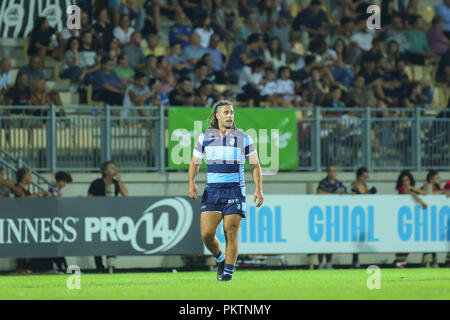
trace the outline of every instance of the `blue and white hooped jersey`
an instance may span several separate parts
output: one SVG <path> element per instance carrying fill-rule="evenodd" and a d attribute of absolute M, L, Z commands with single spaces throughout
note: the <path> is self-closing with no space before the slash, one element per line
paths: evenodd
<path fill-rule="evenodd" d="M 229 132 L 223 139 L 218 129 L 208 129 L 202 134 L 198 138 L 193 151 L 194 156 L 201 159 L 205 158 L 207 165 L 207 184 L 238 183 L 241 187 L 245 187 L 244 176 L 244 166 L 246 158 L 257 151 L 250 136 L 240 129 L 232 128 Z"/>

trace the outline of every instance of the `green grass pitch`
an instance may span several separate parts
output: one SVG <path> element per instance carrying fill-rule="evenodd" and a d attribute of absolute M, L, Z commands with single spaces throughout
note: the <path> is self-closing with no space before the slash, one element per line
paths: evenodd
<path fill-rule="evenodd" d="M 290 299 L 450 299 L 450 268 L 434 269 L 414 269 L 381 269 L 381 289 L 368 290 L 366 283 L 369 276 L 365 269 L 351 270 L 295 270 L 255 271 L 237 270 L 232 282 L 216 282 L 216 272 L 141 273 L 95 274 L 81 274 L 81 288 L 77 290 L 68 290 L 66 284 L 69 275 L 36 275 L 24 276 L 8 275 L 0 276 L 0 299 L 147 299 L 151 300 L 164 299 L 170 300 L 187 299 L 225 299 L 229 300 Z"/>

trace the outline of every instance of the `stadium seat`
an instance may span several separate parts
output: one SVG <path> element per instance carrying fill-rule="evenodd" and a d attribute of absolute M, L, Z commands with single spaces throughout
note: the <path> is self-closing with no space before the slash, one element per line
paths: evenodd
<path fill-rule="evenodd" d="M 404 70 L 409 79 L 412 80 L 414 79 L 413 71 L 411 66 L 410 65 L 406 65 Z"/>
<path fill-rule="evenodd" d="M 301 10 L 302 10 L 301 4 L 295 2 L 291 4 L 290 3 L 289 10 L 292 17 L 296 17 Z"/>
<path fill-rule="evenodd" d="M 294 46 L 291 51 L 299 55 L 304 55 L 305 51 L 304 45 L 299 42 L 296 42 Z"/>
<path fill-rule="evenodd" d="M 224 92 L 228 89 L 228 85 L 221 84 L 217 84 L 216 83 L 215 88 L 219 93 L 223 93 Z"/>
<path fill-rule="evenodd" d="M 56 82 L 65 82 L 67 83 L 71 81 L 68 79 L 61 79 L 60 76 L 60 71 L 62 63 L 61 62 L 57 62 L 55 63 L 54 72 L 54 77 Z"/>
<path fill-rule="evenodd" d="M 446 87 L 436 86 L 434 89 L 432 103 L 432 107 L 437 108 L 444 108 L 447 106 L 449 97 L 448 88 Z"/>
<path fill-rule="evenodd" d="M 24 47 L 23 51 L 24 57 L 26 60 L 29 60 L 29 57 L 27 52 L 30 44 L 30 40 L 29 39 L 25 39 L 24 43 Z"/>
<path fill-rule="evenodd" d="M 89 84 L 87 90 L 87 104 L 90 106 L 102 106 L 106 104 L 102 101 L 94 101 L 92 98 L 93 88 L 91 84 Z"/>
<path fill-rule="evenodd" d="M 431 24 L 433 18 L 435 14 L 435 11 L 433 7 L 431 6 L 419 5 L 418 8 L 418 14 L 425 20 L 427 24 Z"/>

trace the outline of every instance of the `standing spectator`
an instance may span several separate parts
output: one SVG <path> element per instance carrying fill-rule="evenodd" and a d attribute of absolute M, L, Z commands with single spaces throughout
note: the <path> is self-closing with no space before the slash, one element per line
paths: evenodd
<path fill-rule="evenodd" d="M 277 38 L 272 38 L 270 40 L 268 48 L 264 51 L 265 62 L 271 65 L 275 72 L 277 72 L 280 67 L 282 67 L 286 66 L 286 55 L 283 51 L 283 48 L 281 47 L 280 40 Z"/>
<path fill-rule="evenodd" d="M 432 26 L 428 30 L 426 34 L 427 38 L 428 44 L 432 52 L 439 55 L 443 55 L 449 48 L 450 41 L 445 35 L 442 30 L 443 26 L 443 18 L 436 15 L 432 21 Z"/>
<path fill-rule="evenodd" d="M 352 183 L 351 188 L 351 192 L 355 194 L 375 194 L 377 193 L 377 189 L 373 186 L 370 190 L 367 185 L 367 181 L 369 178 L 369 173 L 366 167 L 360 167 L 356 172 L 356 180 Z M 354 268 L 358 268 L 360 267 L 359 256 L 358 254 L 354 253 L 352 257 L 352 263 Z"/>
<path fill-rule="evenodd" d="M 48 20 L 44 17 L 39 17 L 36 21 L 33 29 L 30 33 L 30 43 L 28 48 L 27 53 L 30 57 L 36 55 L 41 58 L 39 62 L 43 63 L 46 56 L 51 56 L 57 60 L 61 60 L 63 53 L 63 40 L 60 32 L 59 32 L 54 28 L 49 26 Z M 59 45 L 52 41 L 53 36 L 55 36 Z"/>
<path fill-rule="evenodd" d="M 108 57 L 102 57 L 102 69 L 94 74 L 92 79 L 93 91 L 93 99 L 97 101 L 103 101 L 111 105 L 121 105 L 123 101 L 124 85 L 119 77 L 113 70 L 113 61 Z"/>
<path fill-rule="evenodd" d="M 439 16 L 443 18 L 444 24 L 442 29 L 449 40 L 450 38 L 450 0 L 443 0 L 443 3 L 437 6 L 436 5 L 435 12 L 436 16 Z"/>
<path fill-rule="evenodd" d="M 189 45 L 189 37 L 193 31 L 190 26 L 187 25 L 186 21 L 186 17 L 185 13 L 181 10 L 180 10 L 176 12 L 175 20 L 175 24 L 171 30 L 169 34 L 169 42 L 172 43 L 176 42 L 180 42 L 182 49 Z"/>
<path fill-rule="evenodd" d="M 52 195 L 49 191 L 43 191 L 36 193 L 31 194 L 28 188 L 32 181 L 32 175 L 30 170 L 24 167 L 17 170 L 16 175 L 16 187 L 13 191 L 16 198 L 30 198 L 47 197 Z M 28 259 L 16 259 L 17 269 L 18 273 L 23 274 L 30 274 L 34 271 L 48 271 L 52 269 L 52 263 L 51 259 L 45 258 L 38 258 Z"/>
<path fill-rule="evenodd" d="M 123 47 L 131 41 L 131 36 L 135 31 L 134 27 L 130 27 L 130 20 L 129 16 L 125 15 L 122 15 L 120 19 L 120 25 L 114 28 L 113 33 L 114 37 L 119 39 L 120 45 L 122 47 Z"/>
<path fill-rule="evenodd" d="M 341 181 L 337 180 L 338 170 L 337 166 L 333 165 L 329 165 L 327 168 L 327 177 L 320 181 L 316 193 L 319 194 L 346 194 L 347 190 L 345 186 Z M 325 258 L 326 262 L 324 265 L 323 258 L 324 254 L 319 254 L 319 269 L 333 269 L 332 262 L 332 254 L 325 254 Z"/>
<path fill-rule="evenodd" d="M 428 208 L 426 204 L 419 196 L 419 194 L 426 194 L 426 191 L 419 189 L 415 188 L 415 180 L 412 174 L 407 170 L 403 170 L 398 177 L 396 185 L 396 189 L 398 192 L 398 194 L 410 194 L 415 200 L 421 204 L 424 209 Z M 404 268 L 406 265 L 406 260 L 408 256 L 408 253 L 397 253 L 396 258 L 393 264 L 394 268 Z"/>
<path fill-rule="evenodd" d="M 106 161 L 101 165 L 100 170 L 102 177 L 93 181 L 90 185 L 88 192 L 88 197 L 116 197 L 120 194 L 125 197 L 127 197 L 129 193 L 123 182 L 121 180 L 121 176 L 120 172 L 116 168 L 114 161 Z M 101 256 L 96 256 L 95 259 L 96 268 L 98 272 L 104 272 L 107 270 L 103 265 Z M 112 268 L 114 266 L 109 266 Z"/>
<path fill-rule="evenodd" d="M 144 52 L 141 46 L 141 44 L 142 36 L 140 32 L 134 32 L 131 37 L 131 39 L 130 43 L 123 48 L 123 53 L 127 55 L 129 60 L 129 64 L 133 69 L 137 69 L 143 67 L 143 63 L 145 58 Z"/>
<path fill-rule="evenodd" d="M 210 41 L 211 37 L 214 33 L 214 31 L 211 26 L 211 20 L 209 17 L 205 17 L 197 28 L 194 29 L 194 32 L 198 34 L 200 37 L 200 46 L 203 48 L 208 48 Z"/>
<path fill-rule="evenodd" d="M 72 178 L 70 174 L 66 172 L 62 171 L 60 171 L 55 174 L 55 183 L 56 184 L 51 187 L 50 187 L 49 191 L 54 198 L 61 198 L 62 196 L 62 191 L 66 186 L 68 184 L 73 182 Z M 67 268 L 67 263 L 65 257 L 56 257 L 52 259 L 56 266 L 58 271 L 64 273 L 66 272 Z"/>

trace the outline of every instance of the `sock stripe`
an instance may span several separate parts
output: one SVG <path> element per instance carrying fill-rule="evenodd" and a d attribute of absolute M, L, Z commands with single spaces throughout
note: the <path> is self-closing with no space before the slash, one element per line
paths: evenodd
<path fill-rule="evenodd" d="M 217 262 L 219 263 L 224 261 L 225 259 L 225 254 L 224 256 L 223 252 L 220 252 L 219 254 L 215 256 L 216 263 Z"/>

